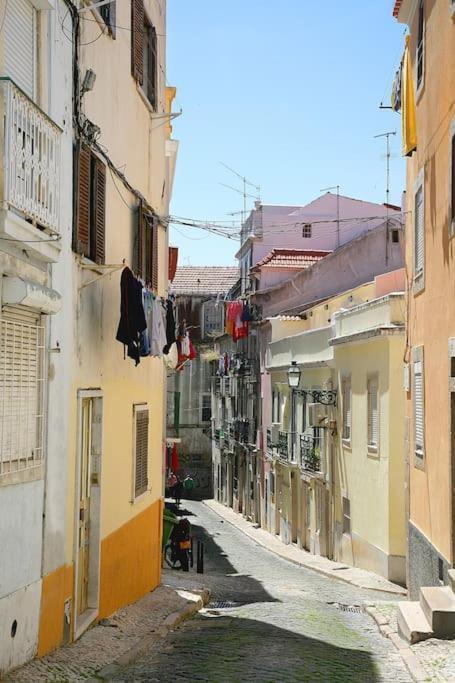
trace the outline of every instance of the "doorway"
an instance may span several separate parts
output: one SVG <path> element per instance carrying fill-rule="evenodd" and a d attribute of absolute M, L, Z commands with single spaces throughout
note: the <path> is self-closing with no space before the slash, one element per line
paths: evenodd
<path fill-rule="evenodd" d="M 102 396 L 100 391 L 92 391 L 80 390 L 78 394 L 78 430 L 76 474 L 75 547 L 74 551 L 75 581 L 75 606 L 74 639 L 78 638 L 98 616 L 99 600 L 100 526 L 100 496 L 102 449 Z"/>

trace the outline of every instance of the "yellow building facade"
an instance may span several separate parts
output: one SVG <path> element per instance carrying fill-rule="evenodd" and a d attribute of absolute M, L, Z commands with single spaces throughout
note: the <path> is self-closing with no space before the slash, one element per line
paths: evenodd
<path fill-rule="evenodd" d="M 405 556 L 406 536 L 405 513 L 404 394 L 402 372 L 405 309 L 403 287 L 403 270 L 376 277 L 375 281 L 341 294 L 305 311 L 303 320 L 270 320 L 273 330 L 267 364 L 272 386 L 272 423 L 269 429 L 267 450 L 271 465 L 265 476 L 269 504 L 264 525 L 269 531 L 280 535 L 283 541 L 347 564 L 375 572 L 395 582 L 405 584 Z M 294 362 L 302 374 L 299 387 L 295 394 L 288 386 L 288 369 Z M 320 392 L 330 392 L 321 397 L 331 405 L 319 403 Z M 336 405 L 326 399 L 336 396 Z"/>
<path fill-rule="evenodd" d="M 403 150 L 409 154 L 407 162 L 407 190 L 406 259 L 408 275 L 408 345 L 405 358 L 407 377 L 407 440 L 409 451 L 409 526 L 408 531 L 409 585 L 411 596 L 417 596 L 420 587 L 448 583 L 447 571 L 455 562 L 454 500 L 454 396 L 453 389 L 454 365 L 455 311 L 452 293 L 454 280 L 455 134 L 455 9 L 452 2 L 414 2 L 404 0 L 395 4 L 394 16 L 409 28 L 406 57 L 410 66 L 409 79 L 414 88 L 415 112 L 410 111 L 405 102 L 402 108 L 404 139 Z M 414 132 L 405 123 L 415 120 Z"/>
<path fill-rule="evenodd" d="M 163 358 L 143 357 L 137 367 L 116 338 L 120 315 L 120 275 L 126 266 L 148 283 L 156 296 L 166 299 L 168 284 L 168 242 L 166 218 L 168 214 L 178 144 L 170 138 L 170 109 L 176 89 L 166 89 L 166 3 L 149 0 L 118 0 L 98 10 L 85 11 L 68 22 L 68 31 L 77 31 L 80 106 L 75 113 L 74 170 L 75 199 L 72 234 L 67 237 L 61 261 L 65 273 L 63 316 L 50 331 L 53 345 L 60 348 L 58 362 L 64 355 L 70 371 L 66 379 L 68 392 L 67 452 L 61 454 L 68 459 L 65 514 L 64 563 L 53 550 L 57 541 L 48 525 L 44 538 L 48 549 L 42 596 L 38 655 L 42 655 L 68 640 L 76 639 L 89 625 L 141 597 L 160 583 L 164 461 L 166 372 Z M 59 495 L 51 486 L 49 495 Z"/>

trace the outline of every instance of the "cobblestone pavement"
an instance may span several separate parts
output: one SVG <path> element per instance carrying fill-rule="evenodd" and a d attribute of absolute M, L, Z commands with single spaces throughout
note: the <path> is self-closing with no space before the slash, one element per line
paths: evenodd
<path fill-rule="evenodd" d="M 455 641 L 432 638 L 425 641 L 420 642 L 410 646 L 413 653 L 417 658 L 423 667 L 427 674 L 426 681 L 429 683 L 434 683 L 442 681 L 455 683 Z M 396 634 L 398 630 L 397 623 L 397 603 L 394 602 L 374 604 L 375 609 L 387 620 L 388 625 Z"/>
<path fill-rule="evenodd" d="M 379 681 L 400 683 L 411 679 L 399 654 L 390 641 L 380 635 L 372 619 L 360 608 L 364 601 L 391 600 L 389 595 L 358 588 L 288 563 L 258 545 L 201 503 L 186 503 L 195 535 L 205 542 L 205 571 L 203 583 L 212 590 L 212 603 L 195 617 L 178 628 L 115 677 L 115 681 L 134 682 L 209 681 L 215 683 L 298 681 L 366 683 Z M 166 581 L 177 587 L 184 576 L 175 571 Z M 215 603 L 229 601 L 236 604 L 226 608 Z M 194 573 L 194 580 L 201 578 Z"/>

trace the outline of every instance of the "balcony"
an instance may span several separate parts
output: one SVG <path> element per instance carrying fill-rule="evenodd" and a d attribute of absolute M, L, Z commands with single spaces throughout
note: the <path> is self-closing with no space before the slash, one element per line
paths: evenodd
<path fill-rule="evenodd" d="M 300 465 L 303 470 L 315 473 L 321 471 L 321 441 L 320 437 L 304 434 L 300 436 Z"/>
<path fill-rule="evenodd" d="M 277 450 L 279 457 L 289 461 L 290 458 L 288 433 L 286 432 L 279 431 L 278 436 Z"/>
<path fill-rule="evenodd" d="M 1 194 L 3 209 L 0 224 L 0 232 L 7 236 L 11 242 L 29 240 L 26 250 L 33 250 L 36 255 L 47 261 L 54 261 L 58 258 L 59 245 L 52 242 L 52 237 L 58 238 L 59 230 L 61 129 L 30 99 L 9 78 L 0 78 L 1 89 L 0 98 L 0 108 L 4 125 L 2 132 L 3 142 L 3 170 Z"/>

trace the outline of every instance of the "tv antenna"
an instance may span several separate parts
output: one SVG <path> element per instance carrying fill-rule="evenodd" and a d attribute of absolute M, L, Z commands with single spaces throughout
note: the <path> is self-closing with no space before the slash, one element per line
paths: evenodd
<path fill-rule="evenodd" d="M 243 190 L 236 188 L 224 183 L 218 183 L 221 185 L 239 194 L 243 197 L 243 209 L 240 213 L 242 214 L 242 225 L 245 221 L 247 212 L 247 198 L 251 198 L 256 201 L 260 201 L 260 197 L 261 189 L 259 185 L 257 185 L 235 170 L 223 162 L 220 161 L 219 163 L 238 178 L 243 183 Z M 247 187 L 251 187 L 256 190 L 256 194 L 247 193 Z"/>
<path fill-rule="evenodd" d="M 385 256 L 386 264 L 388 261 L 388 252 L 389 230 L 389 221 L 390 177 L 390 160 L 391 156 L 390 145 L 390 137 L 396 135 L 396 131 L 390 131 L 374 136 L 375 139 L 380 138 L 386 138 L 386 245 Z"/>

